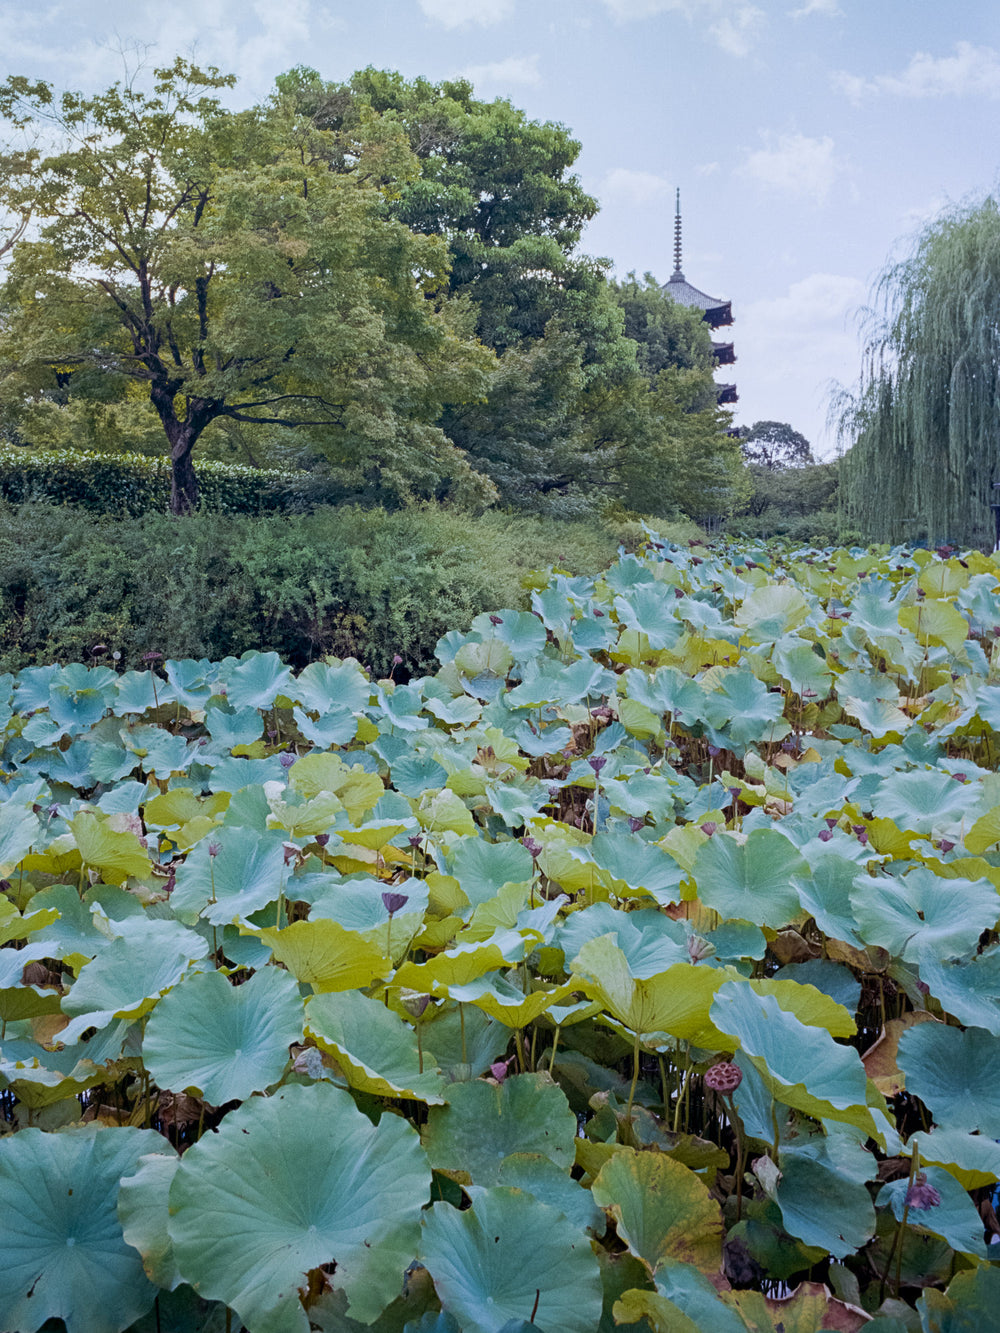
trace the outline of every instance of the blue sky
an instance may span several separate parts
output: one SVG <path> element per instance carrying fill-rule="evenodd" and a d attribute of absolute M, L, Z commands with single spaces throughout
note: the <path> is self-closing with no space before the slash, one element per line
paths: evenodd
<path fill-rule="evenodd" d="M 96 91 L 122 74 L 121 47 L 145 42 L 150 63 L 187 53 L 240 76 L 233 102 L 246 104 L 267 94 L 276 73 L 302 62 L 337 80 L 368 64 L 437 79 L 468 74 L 482 98 L 507 97 L 535 118 L 561 121 L 582 143 L 578 174 L 603 207 L 585 235 L 583 250 L 610 258 L 617 273 L 652 271 L 664 282 L 672 269 L 673 190 L 682 188 L 685 274 L 698 288 L 733 301 L 737 364 L 725 373 L 739 385 L 738 424 L 768 418 L 789 421 L 826 454 L 834 445 L 824 426 L 829 382 L 853 382 L 860 367 L 855 315 L 886 258 L 940 209 L 994 189 L 1000 169 L 996 124 L 1000 103 L 1000 6 L 993 0 L 620 0 L 205 0 L 6 3 L 0 0 L 7 72 L 43 77 L 60 86 Z"/>

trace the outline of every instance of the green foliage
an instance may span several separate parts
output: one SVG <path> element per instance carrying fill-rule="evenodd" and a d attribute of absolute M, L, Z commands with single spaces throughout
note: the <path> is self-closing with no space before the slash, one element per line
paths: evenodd
<path fill-rule="evenodd" d="M 878 281 L 865 332 L 864 366 L 856 394 L 844 396 L 840 414 L 841 434 L 851 447 L 843 462 L 843 511 L 847 521 L 873 540 L 942 541 L 992 547 L 995 531 L 989 506 L 996 498 L 996 424 L 1000 387 L 996 308 L 1000 293 L 1000 213 L 995 199 L 991 198 L 946 212 L 926 226 L 907 257 L 887 267 Z"/>
<path fill-rule="evenodd" d="M 88 660 L 96 644 L 121 653 L 120 667 L 140 666 L 147 651 L 176 658 L 217 659 L 253 648 L 275 651 L 299 665 L 329 653 L 360 658 L 381 675 L 389 672 L 398 653 L 410 671 L 432 663 L 435 642 L 452 626 L 496 605 L 527 605 L 522 578 L 555 562 L 576 572 L 595 572 L 612 558 L 619 540 L 635 540 L 638 524 L 572 524 L 488 514 L 481 517 L 430 507 L 399 511 L 318 508 L 312 515 L 251 518 L 200 513 L 180 526 L 162 512 L 135 519 L 97 517 L 43 504 L 6 511 L 0 533 L 0 618 L 6 667 L 51 661 Z M 203 467 L 209 494 L 213 468 Z"/>

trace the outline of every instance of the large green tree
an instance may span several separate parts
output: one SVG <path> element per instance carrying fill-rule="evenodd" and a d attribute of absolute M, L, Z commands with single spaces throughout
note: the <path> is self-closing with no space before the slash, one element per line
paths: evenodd
<path fill-rule="evenodd" d="M 386 185 L 417 175 L 416 163 L 399 128 L 382 125 L 354 137 L 350 164 L 330 170 L 331 135 L 286 107 L 236 114 L 223 111 L 215 94 L 234 80 L 180 60 L 156 73 L 151 91 L 127 80 L 97 95 L 54 94 L 50 86 L 13 76 L 0 89 L 0 112 L 21 128 L 39 125 L 52 148 L 33 165 L 33 197 L 38 236 L 17 241 L 4 290 L 0 369 L 5 399 L 13 405 L 60 390 L 84 398 L 111 399 L 141 390 L 162 426 L 173 465 L 172 509 L 179 514 L 196 507 L 198 493 L 193 454 L 208 427 L 220 421 L 304 433 L 340 470 L 360 475 L 379 497 L 461 491 L 484 498 L 492 492 L 435 424 L 444 403 L 482 395 L 492 358 L 471 337 L 468 316 L 447 298 L 448 250 L 441 237 L 418 234 L 386 211 Z"/>
<path fill-rule="evenodd" d="M 886 268 L 877 284 L 867 322 L 863 368 L 858 389 L 839 403 L 842 438 L 851 446 L 841 472 L 841 498 L 847 521 L 875 540 L 902 541 L 927 537 L 933 541 L 992 546 L 992 484 L 1000 478 L 1000 209 L 994 197 L 978 203 L 951 210 L 927 225 L 906 257 Z"/>

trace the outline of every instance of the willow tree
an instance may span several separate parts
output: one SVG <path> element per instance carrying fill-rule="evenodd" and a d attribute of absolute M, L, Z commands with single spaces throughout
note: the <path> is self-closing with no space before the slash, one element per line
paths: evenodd
<path fill-rule="evenodd" d="M 908 257 L 886 268 L 877 282 L 867 321 L 862 377 L 856 393 L 839 406 L 841 434 L 852 446 L 845 459 L 841 493 L 847 521 L 869 538 L 896 542 L 921 538 L 967 545 L 993 546 L 992 484 L 1000 480 L 1000 207 L 990 196 L 974 206 L 955 209 L 925 227 Z"/>

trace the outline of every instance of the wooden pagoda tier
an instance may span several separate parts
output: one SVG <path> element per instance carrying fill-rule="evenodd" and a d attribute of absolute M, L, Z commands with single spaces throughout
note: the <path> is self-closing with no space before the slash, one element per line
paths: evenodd
<path fill-rule="evenodd" d="M 662 293 L 678 304 L 687 307 L 701 310 L 705 321 L 713 330 L 732 324 L 733 320 L 731 302 L 720 300 L 701 291 L 687 282 L 681 267 L 681 222 L 679 188 L 677 192 L 674 231 L 674 270 L 668 282 L 661 287 Z M 717 342 L 713 340 L 712 345 L 714 365 L 718 366 L 735 364 L 736 358 L 733 342 Z M 734 404 L 739 400 L 735 384 L 717 384 L 717 397 L 720 405 Z"/>

